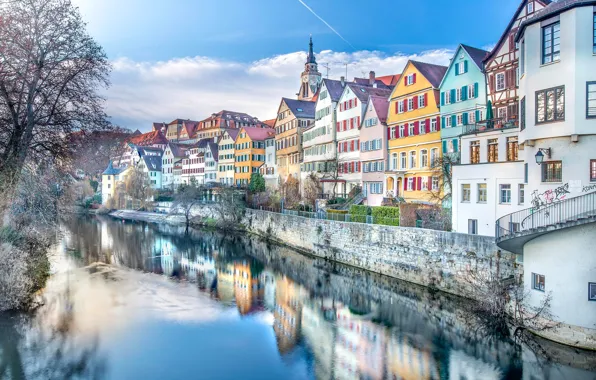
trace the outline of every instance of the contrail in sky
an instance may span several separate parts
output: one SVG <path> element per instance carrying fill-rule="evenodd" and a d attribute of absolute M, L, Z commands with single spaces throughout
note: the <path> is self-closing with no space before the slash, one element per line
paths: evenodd
<path fill-rule="evenodd" d="M 316 17 L 322 22 L 339 37 L 350 46 L 355 50 L 357 49 L 338 32 L 328 23 L 321 17 L 311 8 L 302 0 L 297 0 L 306 8 Z"/>

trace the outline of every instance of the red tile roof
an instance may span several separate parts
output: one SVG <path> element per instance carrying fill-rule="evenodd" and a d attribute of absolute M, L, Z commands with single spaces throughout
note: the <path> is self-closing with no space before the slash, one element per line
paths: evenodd
<path fill-rule="evenodd" d="M 385 85 L 390 86 L 396 86 L 397 82 L 398 82 L 401 75 L 402 74 L 396 74 L 394 75 L 390 75 L 378 77 L 376 77 L 376 79 L 384 83 Z"/>
<path fill-rule="evenodd" d="M 127 142 L 138 146 L 147 146 L 159 144 L 164 144 L 164 145 L 168 143 L 168 141 L 165 137 L 161 132 L 162 131 L 156 130 L 158 131 L 154 131 L 139 135 L 132 136 Z"/>
<path fill-rule="evenodd" d="M 268 124 L 267 125 L 272 128 L 275 126 L 276 120 L 277 119 L 268 119 L 270 120 L 266 120 L 262 123 Z"/>
<path fill-rule="evenodd" d="M 246 127 L 242 127 L 241 131 L 243 130 L 247 133 L 251 140 L 256 141 L 263 141 L 269 137 L 275 135 L 275 130 L 271 128 Z"/>

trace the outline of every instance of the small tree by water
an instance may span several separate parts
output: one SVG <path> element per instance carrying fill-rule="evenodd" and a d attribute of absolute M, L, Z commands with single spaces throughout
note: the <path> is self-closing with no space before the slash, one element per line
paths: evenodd
<path fill-rule="evenodd" d="M 170 214 L 177 215 L 182 215 L 185 217 L 185 221 L 186 229 L 188 229 L 190 225 L 192 218 L 192 211 L 193 207 L 201 202 L 201 197 L 203 192 L 202 188 L 190 185 L 181 185 L 178 191 L 174 196 L 174 201 L 172 205 Z"/>

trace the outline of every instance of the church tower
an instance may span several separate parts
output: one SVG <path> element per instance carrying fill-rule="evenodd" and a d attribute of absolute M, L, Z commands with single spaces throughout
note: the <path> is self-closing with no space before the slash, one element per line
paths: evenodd
<path fill-rule="evenodd" d="M 312 100 L 315 95 L 320 87 L 322 78 L 321 74 L 318 70 L 318 65 L 317 65 L 313 51 L 313 47 L 312 36 L 310 37 L 309 50 L 305 65 L 305 69 L 301 75 L 301 85 L 300 90 L 298 94 L 298 100 L 304 100 L 308 101 Z"/>

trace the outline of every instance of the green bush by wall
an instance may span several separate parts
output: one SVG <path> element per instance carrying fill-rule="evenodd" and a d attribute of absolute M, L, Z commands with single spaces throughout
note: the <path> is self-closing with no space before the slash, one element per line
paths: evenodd
<path fill-rule="evenodd" d="M 381 206 L 379 207 L 372 207 L 371 215 L 372 215 L 374 224 L 378 224 L 394 226 L 399 226 L 399 207 L 391 207 Z"/>

